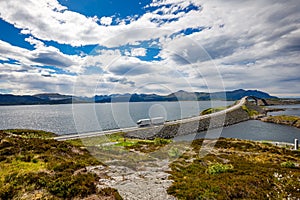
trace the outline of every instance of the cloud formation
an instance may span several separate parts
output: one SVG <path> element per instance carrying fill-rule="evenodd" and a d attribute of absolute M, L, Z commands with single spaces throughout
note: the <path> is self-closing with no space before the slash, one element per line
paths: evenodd
<path fill-rule="evenodd" d="M 32 45 L 34 49 L 30 50 L 0 40 L 0 59 L 1 75 L 0 88 L 6 88 L 15 93 L 30 93 L 51 91 L 71 94 L 73 90 L 74 82 L 78 81 L 78 86 L 83 95 L 93 95 L 95 91 L 107 94 L 114 92 L 121 93 L 125 91 L 158 92 L 176 91 L 180 89 L 191 91 L 215 91 L 225 89 L 259 89 L 264 90 L 274 95 L 291 96 L 300 96 L 300 90 L 296 87 L 300 82 L 299 74 L 300 28 L 300 8 L 297 0 L 264 0 L 260 1 L 214 0 L 201 2 L 197 0 L 169 0 L 159 1 L 155 0 L 144 8 L 145 12 L 138 15 L 134 14 L 123 19 L 112 16 L 86 16 L 78 12 L 72 11 L 55 0 L 31 0 L 24 3 L 20 0 L 0 1 L 1 11 L 0 18 L 20 30 L 21 34 L 29 36 L 24 40 Z M 91 54 L 68 55 L 59 48 L 59 44 L 68 45 L 70 48 L 91 45 L 99 45 Z M 93 87 L 98 88 L 93 90 L 83 89 L 87 87 Z M 55 48 L 49 42 L 53 42 L 58 44 Z"/>

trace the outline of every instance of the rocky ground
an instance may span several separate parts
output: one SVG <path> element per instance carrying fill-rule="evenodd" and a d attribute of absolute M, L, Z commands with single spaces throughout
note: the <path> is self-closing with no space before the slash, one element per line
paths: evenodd
<path fill-rule="evenodd" d="M 156 161 L 141 162 L 138 166 L 134 169 L 124 166 L 122 166 L 120 160 L 116 161 L 111 161 L 106 163 L 109 167 L 104 168 L 103 166 L 95 167 L 90 168 L 89 170 L 98 174 L 103 173 L 107 174 L 110 178 L 104 177 L 100 179 L 98 187 L 102 188 L 109 187 L 116 188 L 124 200 L 147 200 L 151 199 L 160 200 L 172 200 L 176 198 L 167 194 L 167 189 L 172 183 L 172 181 L 168 179 L 169 174 L 165 172 L 170 170 L 168 160 L 162 160 L 156 159 Z"/>

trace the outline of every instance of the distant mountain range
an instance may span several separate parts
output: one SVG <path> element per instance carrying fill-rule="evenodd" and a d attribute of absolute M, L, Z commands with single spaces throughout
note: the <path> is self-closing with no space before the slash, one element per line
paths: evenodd
<path fill-rule="evenodd" d="M 200 92 L 188 92 L 181 90 L 177 92 L 168 95 L 146 94 L 121 94 L 101 95 L 97 95 L 93 97 L 82 97 L 67 95 L 63 95 L 56 93 L 48 93 L 32 95 L 24 95 L 24 96 L 8 94 L 0 94 L 0 105 L 25 105 L 48 104 L 59 104 L 82 103 L 97 103 L 120 102 L 139 102 L 162 101 L 194 101 L 217 100 L 225 100 L 234 101 L 240 99 L 245 96 L 254 96 L 259 98 L 270 99 L 278 99 L 274 96 L 271 96 L 267 93 L 261 91 L 255 90 L 246 90 L 241 89 L 232 91 L 210 93 Z"/>

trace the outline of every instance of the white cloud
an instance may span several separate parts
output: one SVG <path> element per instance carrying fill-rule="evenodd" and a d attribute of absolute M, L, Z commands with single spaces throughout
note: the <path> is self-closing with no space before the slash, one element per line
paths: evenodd
<path fill-rule="evenodd" d="M 10 71 L 9 73 L 1 71 L 0 76 L 2 80 L 6 80 L 4 82 L 0 81 L 0 87 L 8 90 L 15 94 L 34 94 L 44 92 L 60 92 L 66 94 L 72 94 L 73 88 L 73 84 L 75 80 L 75 77 L 68 75 L 58 74 L 54 75 L 56 76 L 46 77 L 42 75 L 47 75 L 47 71 L 41 71 L 37 69 L 32 69 L 26 72 L 22 71 L 17 71 L 16 69 L 21 66 L 9 66 L 10 69 L 14 68 L 14 71 Z"/>
<path fill-rule="evenodd" d="M 51 46 L 45 46 L 44 43 L 31 37 L 26 39 L 30 44 L 34 45 L 35 49 L 31 51 L 20 47 L 14 46 L 6 42 L 0 40 L 0 52 L 2 56 L 2 60 L 15 60 L 25 66 L 42 66 L 47 65 L 54 66 L 59 68 L 63 68 L 68 71 L 73 71 L 72 68 L 73 65 L 79 65 L 83 59 L 79 56 L 75 55 L 66 55 L 59 51 L 61 50 Z"/>
<path fill-rule="evenodd" d="M 147 49 L 143 48 L 134 48 L 132 49 L 131 50 L 131 56 L 135 57 L 136 56 L 145 56 L 147 52 Z"/>
<path fill-rule="evenodd" d="M 68 44 L 75 46 L 94 44 L 99 44 L 109 46 L 117 46 L 121 44 L 133 43 L 137 41 L 146 40 L 153 38 L 157 38 L 168 35 L 194 25 L 195 21 L 190 15 L 189 20 L 184 20 L 180 23 L 171 22 L 165 27 L 161 24 L 161 20 L 175 18 L 173 17 L 183 18 L 187 15 L 182 12 L 177 14 L 170 14 L 163 16 L 153 13 L 146 13 L 138 18 L 135 17 L 129 20 L 129 24 L 120 23 L 119 25 L 109 26 L 112 22 L 112 17 L 104 16 L 100 18 L 100 23 L 104 25 L 97 24 L 98 18 L 92 17 L 87 17 L 81 14 L 67 10 L 67 8 L 59 4 L 57 0 L 47 0 L 41 1 L 33 0 L 29 1 L 25 4 L 20 0 L 9 0 L 0 2 L 2 9 L 0 18 L 12 24 L 16 27 L 20 29 L 22 34 L 30 34 L 36 38 L 41 40 L 50 41 L 52 40 L 64 44 Z M 160 26 L 162 30 L 158 31 L 157 28 Z"/>
<path fill-rule="evenodd" d="M 112 18 L 110 17 L 101 17 L 100 22 L 102 25 L 106 25 L 107 26 L 111 25 L 112 21 Z"/>
<path fill-rule="evenodd" d="M 84 86 L 93 88 L 92 85 L 104 84 L 95 89 L 104 93 L 111 93 L 113 88 L 118 92 L 134 90 L 133 85 L 137 88 L 143 86 L 143 91 L 165 91 L 182 89 L 189 90 L 201 90 L 207 86 L 212 90 L 218 90 L 222 88 L 223 80 L 226 88 L 230 89 L 245 88 L 255 88 L 265 90 L 269 92 L 281 94 L 287 89 L 291 93 L 300 94 L 299 88 L 290 85 L 299 85 L 300 81 L 299 73 L 300 29 L 300 14 L 297 0 L 280 1 L 266 0 L 259 1 L 215 0 L 201 2 L 197 0 L 184 1 L 180 0 L 173 0 L 153 1 L 146 9 L 151 7 L 152 12 L 147 12 L 140 16 L 129 17 L 125 19 L 117 19 L 119 25 L 112 25 L 112 17 L 87 17 L 81 14 L 70 11 L 55 0 L 29 1 L 25 4 L 19 0 L 0 1 L 2 19 L 21 29 L 21 33 L 31 35 L 25 40 L 35 46 L 35 50 L 31 51 L 0 41 L 0 60 L 13 59 L 19 61 L 20 65 L 8 65 L 4 67 L 6 71 L 29 70 L 30 66 L 54 65 L 67 71 L 81 74 L 84 78 L 78 82 L 82 83 L 81 91 L 84 92 Z M 122 55 L 121 50 L 111 49 L 99 50 L 97 55 L 72 56 L 64 54 L 54 47 L 45 46 L 43 41 L 52 41 L 76 46 L 94 44 L 98 44 L 108 47 L 119 47 L 128 44 L 136 46 Z M 143 46 L 145 41 L 153 41 L 161 50 L 158 56 L 163 59 L 159 61 L 143 61 L 135 57 L 147 55 L 147 47 Z M 200 29 L 204 30 L 184 35 L 186 29 Z M 48 77 L 38 77 L 46 83 Z M 199 8 L 189 10 L 192 5 Z M 99 81 L 99 76 L 103 76 L 103 82 Z M 45 75 L 51 72 L 43 71 Z"/>

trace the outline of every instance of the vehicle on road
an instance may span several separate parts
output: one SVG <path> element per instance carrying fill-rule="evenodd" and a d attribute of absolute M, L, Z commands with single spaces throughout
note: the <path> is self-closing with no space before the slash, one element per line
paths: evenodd
<path fill-rule="evenodd" d="M 165 121 L 163 117 L 157 117 L 155 118 L 145 119 L 141 119 L 137 121 L 137 123 L 138 127 L 142 127 L 154 125 L 163 125 Z"/>

